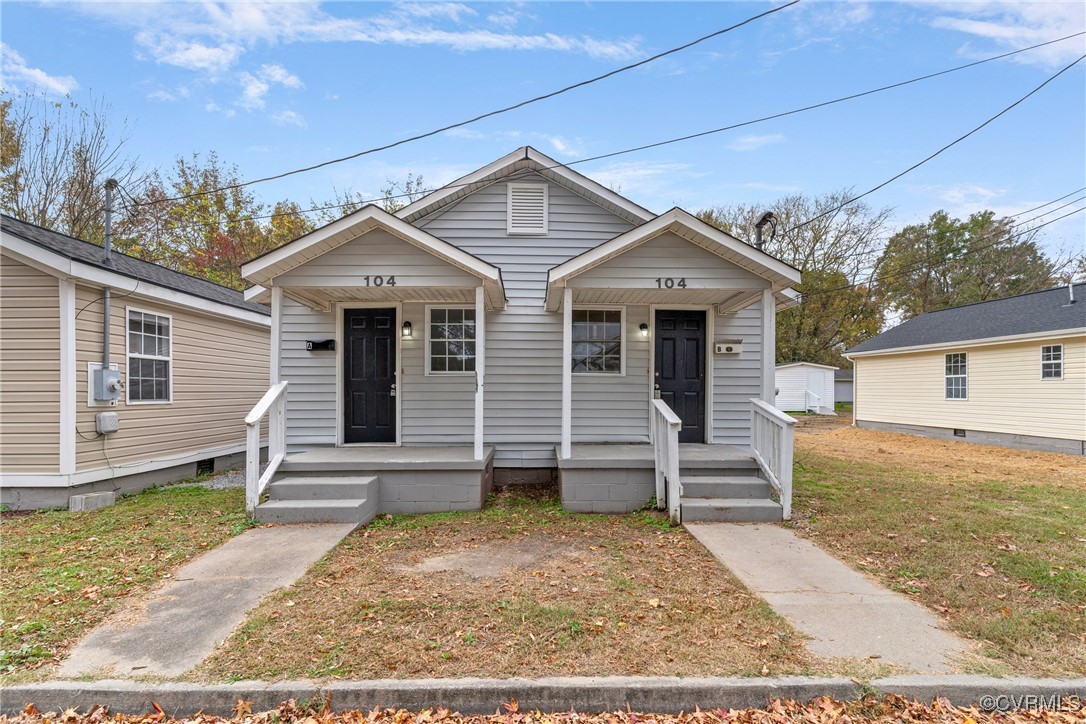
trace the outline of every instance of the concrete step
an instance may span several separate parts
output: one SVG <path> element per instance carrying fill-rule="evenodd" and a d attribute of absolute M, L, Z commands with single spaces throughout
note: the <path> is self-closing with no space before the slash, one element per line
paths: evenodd
<path fill-rule="evenodd" d="M 749 499 L 769 499 L 771 495 L 771 488 L 769 482 L 754 475 L 742 475 L 738 476 L 710 476 L 682 477 L 682 498 Z"/>
<path fill-rule="evenodd" d="M 306 476 L 290 475 L 276 478 L 267 488 L 269 500 L 311 500 L 334 499 L 362 499 L 375 496 L 378 479 L 373 476 Z"/>
<path fill-rule="evenodd" d="M 783 510 L 780 504 L 768 499 L 734 499 L 722 498 L 710 499 L 698 498 L 692 499 L 683 497 L 681 501 L 682 522 L 779 522 L 783 520 Z"/>
<path fill-rule="evenodd" d="M 684 459 L 680 450 L 680 476 L 689 476 L 721 475 L 726 476 L 751 474 L 752 471 L 759 471 L 760 467 L 754 458 L 737 457 L 723 461 L 715 461 L 709 460 L 701 461 Z"/>
<path fill-rule="evenodd" d="M 261 522 L 286 524 L 303 523 L 351 523 L 362 525 L 371 521 L 376 512 L 376 501 L 364 499 L 326 499 L 324 500 L 269 500 L 257 506 L 254 517 Z"/>

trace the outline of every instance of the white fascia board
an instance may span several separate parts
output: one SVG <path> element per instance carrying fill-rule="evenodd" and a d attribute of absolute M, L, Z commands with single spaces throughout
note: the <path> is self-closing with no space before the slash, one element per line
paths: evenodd
<path fill-rule="evenodd" d="M 798 306 L 802 300 L 802 296 L 790 287 L 779 290 L 774 294 L 777 302 L 776 311 L 778 312 Z"/>
<path fill-rule="evenodd" d="M 244 300 L 258 303 L 269 303 L 271 299 L 270 289 L 260 285 L 254 285 L 244 290 L 243 294 Z"/>
<path fill-rule="evenodd" d="M 477 170 L 458 179 L 397 211 L 396 217 L 406 219 L 430 215 L 450 201 L 459 193 L 468 187 L 520 171 L 516 164 L 525 161 L 531 162 L 531 170 L 552 173 L 561 178 L 578 194 L 590 198 L 594 196 L 624 211 L 628 216 L 630 223 L 643 223 L 652 219 L 654 214 L 584 175 L 574 171 L 533 148 L 526 146 L 518 149 Z"/>
<path fill-rule="evenodd" d="M 962 340 L 950 342 L 882 349 L 844 354 L 845 359 L 850 359 L 929 351 L 934 351 L 944 349 L 962 349 L 1034 341 L 1039 342 L 1062 338 L 1086 335 L 1086 327 L 1012 335 L 971 340 Z"/>
<path fill-rule="evenodd" d="M 736 252 L 749 261 L 748 271 L 762 276 L 766 272 L 770 272 L 796 283 L 800 282 L 800 273 L 790 266 L 711 226 L 682 210 L 675 208 L 644 224 L 614 238 L 551 269 L 548 274 L 548 299 L 551 294 L 551 287 L 564 286 L 567 280 L 591 269 L 664 233 L 674 224 L 678 224 L 730 251 Z"/>
<path fill-rule="evenodd" d="M 832 366 L 815 363 L 803 362 L 796 363 L 792 363 L 781 365 L 776 365 L 777 370 L 795 367 L 811 367 L 829 370 L 838 370 L 839 368 Z"/>
<path fill-rule="evenodd" d="M 382 228 L 409 243 L 477 277 L 501 286 L 501 275 L 499 269 L 373 205 L 369 205 L 350 215 L 295 240 L 264 256 L 242 266 L 242 277 L 265 284 L 276 276 L 283 274 L 311 260 L 313 256 L 298 258 L 305 251 L 322 244 L 331 237 L 369 221 L 373 222 L 366 232 L 376 228 Z M 320 252 L 325 253 L 352 239 L 347 239 Z"/>
<path fill-rule="evenodd" d="M 66 278 L 111 287 L 161 302 L 270 328 L 270 317 L 265 315 L 155 284 L 148 281 L 80 262 L 8 234 L 3 234 L 2 241 L 3 250 L 20 261 L 60 278 Z"/>

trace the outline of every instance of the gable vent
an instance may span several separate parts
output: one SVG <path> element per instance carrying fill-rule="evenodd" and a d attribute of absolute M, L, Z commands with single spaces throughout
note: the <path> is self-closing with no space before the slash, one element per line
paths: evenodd
<path fill-rule="evenodd" d="M 509 183 L 508 188 L 508 224 L 507 233 L 512 234 L 525 234 L 544 235 L 548 233 L 548 186 L 544 184 L 527 184 Z"/>

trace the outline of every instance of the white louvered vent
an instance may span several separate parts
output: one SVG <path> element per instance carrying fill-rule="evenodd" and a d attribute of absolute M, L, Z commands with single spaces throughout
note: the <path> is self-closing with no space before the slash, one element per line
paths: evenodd
<path fill-rule="evenodd" d="M 544 184 L 528 184 L 508 183 L 508 234 L 517 234 L 544 235 L 548 233 L 548 186 Z"/>

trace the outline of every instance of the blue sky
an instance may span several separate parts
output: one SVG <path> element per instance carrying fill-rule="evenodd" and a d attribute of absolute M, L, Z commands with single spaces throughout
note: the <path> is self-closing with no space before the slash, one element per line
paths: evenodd
<path fill-rule="evenodd" d="M 773 7 L 771 3 L 367 3 L 5 2 L 2 10 L 3 84 L 9 90 L 39 89 L 85 102 L 93 95 L 110 102 L 116 119 L 128 118 L 131 150 L 147 164 L 168 167 L 176 155 L 215 150 L 249 179 L 355 152 L 529 98 L 659 52 Z M 1086 30 L 1086 4 L 1079 2 L 806 2 L 634 71 L 486 121 L 369 157 L 255 187 L 263 200 L 327 200 L 335 187 L 376 194 L 386 181 L 420 173 L 428 185 L 441 185 L 527 143 L 564 162 L 764 116 Z M 676 205 L 695 211 L 710 205 L 764 202 L 793 191 L 816 194 L 851 186 L 864 191 L 921 159 L 1008 105 L 1086 51 L 1083 37 L 883 94 L 688 142 L 574 167 L 658 213 Z M 986 129 L 868 199 L 874 207 L 893 206 L 895 225 L 914 223 L 941 208 L 960 216 L 983 208 L 1013 214 L 1086 186 L 1086 88 L 1082 63 Z M 1086 213 L 1044 228 L 1046 248 L 1082 252 Z"/>

